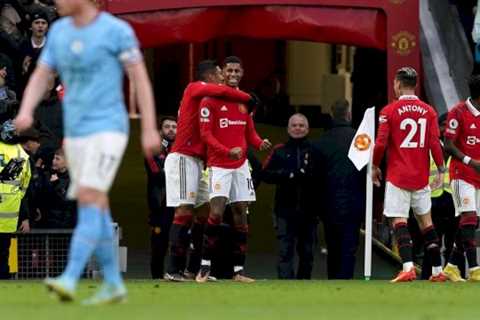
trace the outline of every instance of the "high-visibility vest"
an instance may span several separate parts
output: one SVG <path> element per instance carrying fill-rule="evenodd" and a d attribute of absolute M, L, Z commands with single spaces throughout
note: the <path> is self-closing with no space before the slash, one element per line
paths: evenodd
<path fill-rule="evenodd" d="M 18 222 L 21 201 L 28 187 L 31 176 L 30 164 L 28 155 L 19 144 L 10 145 L 2 142 L 0 142 L 0 172 L 12 158 L 19 158 L 24 159 L 22 171 L 16 179 L 11 181 L 0 181 L 0 233 L 12 233 L 16 231 Z"/>
<path fill-rule="evenodd" d="M 443 193 L 445 191 L 451 194 L 452 192 L 450 185 L 450 179 L 448 167 L 450 166 L 451 158 L 450 156 L 447 161 L 447 165 L 446 166 L 447 170 L 444 175 L 444 178 L 443 185 L 435 189 L 431 189 L 431 197 L 434 198 L 440 197 Z M 430 156 L 430 168 L 429 183 L 431 184 L 434 180 L 437 174 L 438 170 L 434 160 L 433 161 L 433 157 Z"/>

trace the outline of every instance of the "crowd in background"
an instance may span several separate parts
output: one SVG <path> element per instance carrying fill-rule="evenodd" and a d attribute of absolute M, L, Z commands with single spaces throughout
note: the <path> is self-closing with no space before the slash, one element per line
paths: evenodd
<path fill-rule="evenodd" d="M 31 228 L 74 228 L 76 216 L 75 203 L 66 199 L 66 192 L 70 180 L 65 163 L 65 157 L 61 143 L 63 139 L 62 118 L 60 97 L 62 92 L 57 79 L 53 78 L 49 82 L 47 92 L 36 111 L 34 128 L 22 133 L 18 140 L 29 155 L 32 171 L 32 176 L 30 184 L 21 206 L 19 224 L 23 223 L 27 231 Z M 58 17 L 52 0 L 0 0 L 0 119 L 1 123 L 13 118 L 18 107 L 28 80 L 35 67 L 41 51 L 45 44 L 50 24 Z"/>

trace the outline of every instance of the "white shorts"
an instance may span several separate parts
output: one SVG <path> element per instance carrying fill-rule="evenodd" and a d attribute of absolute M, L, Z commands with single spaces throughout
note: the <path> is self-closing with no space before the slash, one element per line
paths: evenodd
<path fill-rule="evenodd" d="M 165 161 L 166 189 L 167 207 L 177 207 L 181 205 L 199 205 L 208 201 L 208 187 L 206 186 L 207 182 L 202 179 L 203 161 L 197 158 L 177 153 L 170 153 L 167 157 Z"/>
<path fill-rule="evenodd" d="M 452 196 L 455 207 L 456 216 L 458 216 L 464 212 L 476 212 L 479 216 L 480 202 L 480 189 L 476 189 L 474 185 L 459 179 L 455 179 L 451 181 L 452 192 Z"/>
<path fill-rule="evenodd" d="M 239 202 L 252 202 L 256 200 L 255 192 L 249 168 L 248 161 L 246 160 L 243 165 L 235 169 L 229 169 L 217 167 L 211 167 L 209 172 L 210 178 L 209 189 L 210 187 L 210 199 L 217 197 L 226 197 L 230 203 Z"/>
<path fill-rule="evenodd" d="M 81 137 L 67 137 L 64 142 L 65 154 L 68 168 L 71 180 L 67 195 L 71 199 L 76 199 L 79 187 L 87 187 L 107 193 L 112 185 L 124 154 L 128 139 L 127 134 L 116 132 L 103 132 Z"/>
<path fill-rule="evenodd" d="M 430 212 L 431 208 L 431 191 L 429 185 L 422 189 L 412 191 L 399 188 L 387 181 L 385 189 L 384 210 L 384 216 L 392 218 L 409 218 L 410 207 L 416 215 L 424 215 Z"/>

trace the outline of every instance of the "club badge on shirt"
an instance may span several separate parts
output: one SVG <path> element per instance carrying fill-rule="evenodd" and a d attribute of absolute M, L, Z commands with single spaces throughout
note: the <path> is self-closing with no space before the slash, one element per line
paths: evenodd
<path fill-rule="evenodd" d="M 239 111 L 240 113 L 245 114 L 249 111 L 248 110 L 244 104 L 240 104 L 238 105 Z"/>

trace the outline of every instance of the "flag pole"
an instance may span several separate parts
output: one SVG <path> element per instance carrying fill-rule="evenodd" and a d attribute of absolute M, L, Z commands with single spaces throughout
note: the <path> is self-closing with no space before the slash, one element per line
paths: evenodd
<path fill-rule="evenodd" d="M 370 151 L 370 160 L 367 165 L 366 186 L 366 201 L 365 224 L 365 249 L 364 268 L 364 272 L 365 280 L 369 281 L 371 276 L 372 256 L 372 222 L 373 200 L 373 193 L 372 170 L 372 156 L 374 152 Z"/>

